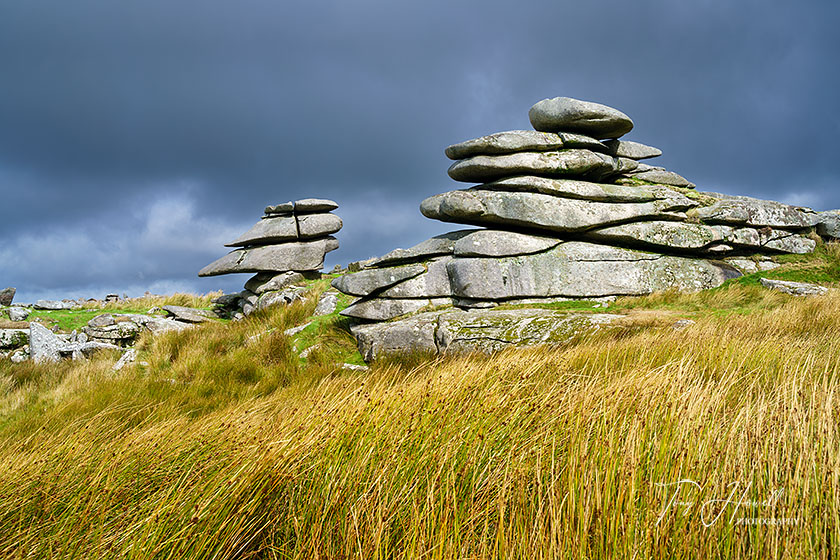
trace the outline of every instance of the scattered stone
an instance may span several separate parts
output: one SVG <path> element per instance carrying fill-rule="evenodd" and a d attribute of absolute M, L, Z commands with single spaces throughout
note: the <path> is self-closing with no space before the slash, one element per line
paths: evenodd
<path fill-rule="evenodd" d="M 115 364 L 112 368 L 112 371 L 119 371 L 131 363 L 135 362 L 137 357 L 137 353 L 135 349 L 128 349 L 123 355 Z"/>
<path fill-rule="evenodd" d="M 313 323 L 311 321 L 302 325 L 290 328 L 284 331 L 284 335 L 289 336 L 293 336 L 301 332 L 307 328 L 307 327 Z"/>
<path fill-rule="evenodd" d="M 88 326 L 95 328 L 102 328 L 111 326 L 116 324 L 115 318 L 113 314 L 103 314 L 95 317 L 88 321 Z"/>
<path fill-rule="evenodd" d="M 211 311 L 180 306 L 170 305 L 166 305 L 161 308 L 170 316 L 173 317 L 177 320 L 189 323 L 201 323 L 215 318 L 215 314 Z"/>
<path fill-rule="evenodd" d="M 346 370 L 360 372 L 365 372 L 370 370 L 370 368 L 366 366 L 357 365 L 355 364 L 345 363 L 341 365 L 341 370 Z"/>
<path fill-rule="evenodd" d="M 321 295 L 314 311 L 313 316 L 322 316 L 332 314 L 335 310 L 337 306 L 338 300 L 337 294 L 334 292 L 326 292 Z"/>
<path fill-rule="evenodd" d="M 530 108 L 529 118 L 532 125 L 537 131 L 552 132 L 569 131 L 589 135 L 598 139 L 621 137 L 633 128 L 633 122 L 627 115 L 615 109 L 601 104 L 564 97 L 557 97 L 540 101 Z"/>
<path fill-rule="evenodd" d="M 670 327 L 674 330 L 682 330 L 692 325 L 696 324 L 696 322 L 692 320 L 688 319 L 682 319 L 677 321 Z"/>
<path fill-rule="evenodd" d="M 107 294 L 105 297 L 105 303 L 114 303 L 119 302 L 120 298 L 118 294 Z"/>
<path fill-rule="evenodd" d="M 16 292 L 16 289 L 13 287 L 9 287 L 4 289 L 0 290 L 0 306 L 11 306 Z"/>
<path fill-rule="evenodd" d="M 303 300 L 303 290 L 289 288 L 285 290 L 277 292 L 268 292 L 259 296 L 256 306 L 256 310 L 262 310 L 277 305 L 288 305 L 294 302 L 294 301 Z"/>
<path fill-rule="evenodd" d="M 48 329 L 36 322 L 30 323 L 30 334 L 29 338 L 30 352 L 31 359 L 37 363 L 54 362 L 58 362 L 60 359 L 59 349 L 65 344 L 61 339 Z"/>
<path fill-rule="evenodd" d="M 11 307 L 8 311 L 9 317 L 11 321 L 17 322 L 26 321 L 30 314 L 32 310 L 28 308 L 20 307 Z"/>
<path fill-rule="evenodd" d="M 77 302 L 66 300 L 61 301 L 45 300 L 39 300 L 33 305 L 34 309 L 45 310 L 67 310 L 76 309 L 80 307 Z"/>
<path fill-rule="evenodd" d="M 828 288 L 813 284 L 789 281 L 775 280 L 764 278 L 759 279 L 762 286 L 785 293 L 797 296 L 808 296 L 823 295 L 828 292 Z"/>
<path fill-rule="evenodd" d="M 8 350 L 22 347 L 29 343 L 29 329 L 2 328 L 0 331 L 0 349 Z"/>
<path fill-rule="evenodd" d="M 832 210 L 818 213 L 817 233 L 822 237 L 833 240 L 840 239 L 840 210 Z"/>
<path fill-rule="evenodd" d="M 10 360 L 14 363 L 21 363 L 26 361 L 30 359 L 29 353 L 24 349 L 20 349 L 11 354 Z"/>
<path fill-rule="evenodd" d="M 320 343 L 313 344 L 315 345 L 309 347 L 304 350 L 299 354 L 300 358 L 304 359 L 308 358 L 311 354 L 313 352 L 319 348 L 321 347 Z"/>

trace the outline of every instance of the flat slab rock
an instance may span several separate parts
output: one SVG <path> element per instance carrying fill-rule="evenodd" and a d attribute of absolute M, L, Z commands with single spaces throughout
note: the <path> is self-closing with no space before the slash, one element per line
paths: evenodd
<path fill-rule="evenodd" d="M 609 140 L 603 143 L 607 148 L 609 153 L 617 157 L 624 157 L 636 160 L 646 159 L 661 156 L 662 152 L 660 149 L 633 141 Z"/>
<path fill-rule="evenodd" d="M 432 196 L 421 203 L 421 213 L 426 217 L 443 221 L 488 226 L 501 225 L 560 232 L 580 232 L 595 228 L 634 220 L 651 219 L 685 219 L 682 211 L 695 207 L 697 203 L 678 193 L 668 199 L 637 203 L 612 203 L 562 198 L 545 194 L 525 192 L 503 192 L 475 189 L 455 191 Z"/>
<path fill-rule="evenodd" d="M 578 336 L 609 326 L 623 316 L 611 314 L 572 314 L 543 309 L 491 310 L 451 310 L 422 313 L 402 320 L 371 325 L 359 325 L 353 328 L 360 352 L 365 360 L 369 362 L 388 355 L 411 353 L 417 352 L 435 354 L 455 352 L 474 352 L 489 353 L 516 346 L 555 345 L 566 343 Z"/>
<path fill-rule="evenodd" d="M 632 186 L 590 182 L 580 180 L 551 178 L 528 175 L 520 175 L 487 183 L 475 188 L 475 190 L 487 190 L 540 193 L 559 197 L 604 202 L 647 202 L 677 198 L 682 199 L 683 195 L 669 188 L 660 186 Z"/>
<path fill-rule="evenodd" d="M 445 151 L 446 156 L 454 160 L 463 159 L 479 155 L 496 155 L 527 151 L 549 151 L 572 148 L 583 148 L 607 153 L 608 148 L 596 139 L 583 135 L 571 133 L 562 133 L 544 132 L 529 130 L 514 130 L 496 133 L 449 146 Z"/>
<path fill-rule="evenodd" d="M 212 311 L 181 306 L 170 305 L 166 305 L 161 308 L 171 317 L 182 322 L 193 323 L 201 323 L 218 318 Z"/>
<path fill-rule="evenodd" d="M 575 176 L 579 177 L 604 178 L 630 171 L 634 168 L 632 164 L 628 167 L 626 163 L 633 160 L 623 160 L 604 154 L 582 149 L 567 149 L 569 150 L 542 152 L 523 152 L 500 155 L 480 155 L 457 161 L 449 168 L 448 173 L 451 178 L 458 181 L 480 183 L 517 175 Z"/>
<path fill-rule="evenodd" d="M 239 249 L 233 251 L 203 268 L 199 273 L 199 277 L 214 276 L 223 274 L 247 272 L 251 273 L 264 272 L 309 271 L 322 269 L 325 253 L 338 248 L 338 241 L 333 237 L 329 236 L 321 239 Z"/>
<path fill-rule="evenodd" d="M 458 240 L 475 231 L 475 229 L 454 231 L 433 237 L 407 249 L 398 248 L 381 257 L 366 261 L 366 268 L 376 268 L 427 260 L 436 256 L 451 255 Z"/>
<path fill-rule="evenodd" d="M 552 132 L 567 131 L 589 135 L 598 139 L 619 138 L 633 129 L 633 121 L 624 113 L 616 109 L 597 103 L 585 101 L 567 97 L 556 97 L 540 101 L 531 107 L 529 111 L 529 119 L 533 127 L 539 131 Z"/>
<path fill-rule="evenodd" d="M 716 223 L 798 230 L 816 226 L 821 222 L 821 216 L 817 213 L 810 209 L 788 205 L 780 202 L 764 200 L 748 197 L 727 197 L 710 206 L 693 209 L 690 215 L 708 223 Z M 713 196 L 721 197 L 718 193 L 707 193 Z"/>
<path fill-rule="evenodd" d="M 671 289 L 690 292 L 717 287 L 727 280 L 741 276 L 738 270 L 723 262 L 650 253 L 582 242 L 564 242 L 549 251 L 532 255 L 500 258 L 457 258 L 447 266 L 454 297 L 482 300 L 501 300 L 536 297 L 570 297 L 581 298 L 626 295 L 643 295 Z"/>
<path fill-rule="evenodd" d="M 828 288 L 813 284 L 760 278 L 759 280 L 762 286 L 796 296 L 808 296 L 823 295 L 828 292 Z"/>
<path fill-rule="evenodd" d="M 338 232 L 343 226 L 342 220 L 336 215 L 329 213 L 314 213 L 299 216 L 287 215 L 263 218 L 245 233 L 225 246 L 230 247 L 242 247 L 259 244 L 280 243 L 302 239 L 310 239 L 320 237 Z"/>

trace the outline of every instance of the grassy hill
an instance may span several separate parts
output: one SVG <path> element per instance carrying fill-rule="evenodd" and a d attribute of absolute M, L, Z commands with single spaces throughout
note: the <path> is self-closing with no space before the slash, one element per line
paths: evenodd
<path fill-rule="evenodd" d="M 375 363 L 368 372 L 342 369 L 339 364 L 360 361 L 345 323 L 333 314 L 291 337 L 284 330 L 307 323 L 327 279 L 313 284 L 308 301 L 258 313 L 241 322 L 211 324 L 140 341 L 140 364 L 114 373 L 116 354 L 102 353 L 89 362 L 48 365 L 0 363 L 0 556 L 12 558 L 545 558 L 835 558 L 840 550 L 840 293 L 800 299 L 759 287 L 755 274 L 698 295 L 669 293 L 617 300 L 608 311 L 627 315 L 620 328 L 604 330 L 559 348 L 514 349 L 492 356 L 411 357 Z M 829 245 L 806 257 L 786 257 L 784 266 L 763 276 L 840 285 L 840 248 Z M 677 331 L 671 325 L 686 317 L 696 323 Z M 598 313 L 589 302 L 566 307 Z M 318 343 L 305 360 L 297 353 Z"/>

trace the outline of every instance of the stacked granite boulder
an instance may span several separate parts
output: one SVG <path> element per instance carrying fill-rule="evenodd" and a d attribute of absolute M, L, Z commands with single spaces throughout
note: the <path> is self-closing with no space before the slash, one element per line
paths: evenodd
<path fill-rule="evenodd" d="M 772 254 L 811 252 L 816 245 L 810 234 L 822 218 L 812 210 L 759 199 L 696 192 L 695 185 L 676 173 L 641 161 L 661 155 L 659 148 L 618 139 L 634 127 L 625 113 L 603 105 L 563 97 L 543 100 L 532 107 L 529 116 L 535 130 L 501 132 L 448 147 L 445 154 L 456 162 L 448 169 L 451 179 L 480 185 L 433 196 L 422 202 L 420 211 L 429 218 L 484 228 L 454 231 L 364 263 L 365 270 L 336 279 L 333 284 L 338 290 L 361 298 L 342 313 L 364 321 L 384 321 L 437 307 L 488 308 L 501 303 L 528 303 L 578 298 L 589 299 L 645 294 L 670 289 L 693 291 L 712 288 L 743 273 L 773 267 Z"/>
<path fill-rule="evenodd" d="M 307 278 L 318 278 L 324 262 L 325 254 L 338 248 L 338 240 L 331 235 L 342 229 L 342 220 L 330 211 L 338 209 L 338 204 L 330 200 L 310 198 L 266 207 L 263 218 L 242 236 L 225 245 L 236 249 L 204 268 L 198 274 L 202 277 L 236 273 L 257 273 L 245 285 L 245 290 L 239 294 L 224 296 L 217 302 L 220 306 L 230 308 L 235 315 L 238 308 L 246 316 L 253 311 L 279 303 L 288 303 L 300 297 L 299 290 L 293 285 Z"/>

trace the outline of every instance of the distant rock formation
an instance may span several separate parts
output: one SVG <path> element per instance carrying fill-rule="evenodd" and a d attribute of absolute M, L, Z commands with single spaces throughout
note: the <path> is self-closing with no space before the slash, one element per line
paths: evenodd
<path fill-rule="evenodd" d="M 248 272 L 257 274 L 245 283 L 245 289 L 239 294 L 233 294 L 219 299 L 216 303 L 229 310 L 232 316 L 239 317 L 278 303 L 288 303 L 300 298 L 300 290 L 293 285 L 303 280 L 320 277 L 326 253 L 338 248 L 338 240 L 330 234 L 337 233 L 343 226 L 342 220 L 330 211 L 338 209 L 338 204 L 331 200 L 310 198 L 266 207 L 263 218 L 243 235 L 225 245 L 236 249 L 202 269 L 199 273 L 199 277 Z"/>
<path fill-rule="evenodd" d="M 458 230 L 363 263 L 363 270 L 337 278 L 332 286 L 359 299 L 341 314 L 363 321 L 381 322 L 436 308 L 490 308 L 502 303 L 531 303 L 647 294 L 668 289 L 694 291 L 717 287 L 728 279 L 774 266 L 772 254 L 812 252 L 817 244 L 812 237 L 815 229 L 826 237 L 837 237 L 840 223 L 836 213 L 821 213 L 776 202 L 695 191 L 695 185 L 677 173 L 639 161 L 661 155 L 659 148 L 617 139 L 631 130 L 634 124 L 624 113 L 599 104 L 562 97 L 540 101 L 528 113 L 535 131 L 517 130 L 493 134 L 447 147 L 446 155 L 455 161 L 449 169 L 450 178 L 480 185 L 433 196 L 421 202 L 420 211 L 428 218 L 483 228 Z M 369 342 L 373 333 L 385 338 L 383 327 L 359 326 L 357 338 L 366 340 L 368 356 L 381 346 Z M 390 323 L 391 328 L 418 332 L 420 322 L 438 325 L 443 318 L 417 315 L 410 325 Z M 441 351 L 441 339 L 426 349 Z"/>

